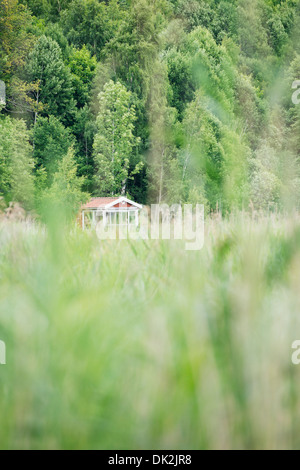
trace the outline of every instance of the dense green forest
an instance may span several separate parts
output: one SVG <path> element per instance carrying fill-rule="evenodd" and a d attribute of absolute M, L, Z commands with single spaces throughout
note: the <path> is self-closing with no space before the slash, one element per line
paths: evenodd
<path fill-rule="evenodd" d="M 284 205 L 300 206 L 300 107 L 292 102 L 292 83 L 300 77 L 300 4 L 297 0 L 0 0 L 0 78 L 6 85 L 6 104 L 1 106 L 0 121 L 0 195 L 4 204 L 17 200 L 28 210 L 39 210 L 55 197 L 75 210 L 90 195 L 104 196 L 125 194 L 141 203 L 205 203 L 207 210 L 255 207 L 265 209 Z"/>

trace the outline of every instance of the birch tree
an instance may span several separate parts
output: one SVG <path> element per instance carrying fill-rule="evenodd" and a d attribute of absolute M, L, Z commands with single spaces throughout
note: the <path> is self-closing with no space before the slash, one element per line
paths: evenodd
<path fill-rule="evenodd" d="M 135 108 L 130 102 L 131 94 L 121 83 L 110 81 L 104 86 L 104 90 L 99 94 L 100 110 L 97 119 L 97 131 L 94 143 L 94 157 L 96 168 L 96 173 L 94 178 L 95 184 L 95 190 L 102 195 L 110 195 L 125 194 L 127 185 L 128 178 L 132 178 L 134 174 L 140 171 L 142 164 L 138 163 L 133 169 L 130 165 L 131 158 L 135 149 L 139 145 L 139 140 L 134 134 L 134 124 L 136 120 Z"/>

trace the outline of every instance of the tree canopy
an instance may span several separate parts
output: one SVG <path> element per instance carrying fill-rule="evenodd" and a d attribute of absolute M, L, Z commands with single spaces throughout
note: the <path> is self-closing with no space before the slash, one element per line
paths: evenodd
<path fill-rule="evenodd" d="M 299 206 L 300 107 L 292 102 L 292 84 L 300 79 L 299 4 L 297 0 L 127 0 L 0 0 L 0 79 L 6 83 L 7 101 L 1 108 L 0 192 L 7 202 L 16 200 L 34 209 L 35 193 L 48 192 L 53 185 L 58 189 L 57 176 L 67 155 L 72 156 L 82 191 L 95 195 L 127 194 L 142 203 L 165 202 L 203 202 L 207 209 L 255 206 L 262 209 L 279 204 L 292 187 L 294 203 Z M 18 191 L 15 181 L 21 182 Z"/>

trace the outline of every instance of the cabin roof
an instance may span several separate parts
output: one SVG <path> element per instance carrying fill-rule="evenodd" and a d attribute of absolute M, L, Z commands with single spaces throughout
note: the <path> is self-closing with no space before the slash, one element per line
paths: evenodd
<path fill-rule="evenodd" d="M 98 198 L 93 198 L 81 208 L 86 209 L 93 209 L 104 208 L 109 204 L 113 202 L 115 202 L 120 198 L 114 197 L 96 197 Z"/>
<path fill-rule="evenodd" d="M 137 208 L 142 208 L 142 206 L 124 197 L 94 197 L 96 198 L 92 198 L 89 202 L 82 206 L 82 210 L 91 209 L 91 210 L 95 209 L 99 210 L 100 209 L 107 209 L 116 205 L 120 203 L 126 203 L 127 207 L 129 206 L 133 206 Z"/>

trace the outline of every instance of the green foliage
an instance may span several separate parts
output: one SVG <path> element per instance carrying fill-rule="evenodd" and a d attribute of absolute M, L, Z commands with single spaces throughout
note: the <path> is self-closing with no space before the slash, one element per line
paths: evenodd
<path fill-rule="evenodd" d="M 171 131 L 175 123 L 176 117 L 176 110 L 168 105 L 167 94 L 167 68 L 162 62 L 156 61 L 153 67 L 151 81 L 149 109 L 150 135 L 150 158 L 147 170 L 149 183 L 148 188 L 148 198 L 151 203 L 176 202 L 182 200 L 182 185 L 179 164 L 175 159 L 176 149 L 173 136 Z M 179 198 L 174 200 L 175 196 Z"/>
<path fill-rule="evenodd" d="M 223 123 L 213 114 L 209 100 L 201 94 L 197 93 L 196 98 L 187 108 L 183 122 L 183 131 L 186 138 L 183 149 L 182 162 L 184 173 L 185 183 L 190 190 L 198 186 L 203 187 L 202 193 L 211 206 L 225 209 L 236 206 L 240 206 L 246 194 L 247 170 L 247 157 L 249 150 L 237 132 L 232 128 L 232 124 Z"/>
<path fill-rule="evenodd" d="M 192 60 L 191 55 L 183 51 L 172 49 L 166 54 L 166 59 L 168 66 L 168 74 L 170 85 L 172 90 L 171 101 L 171 105 L 177 109 L 180 117 L 181 119 L 184 111 L 184 110 L 188 103 L 192 101 L 196 88 L 193 78 L 192 67 Z"/>
<path fill-rule="evenodd" d="M 252 179 L 251 184 L 252 190 L 251 195 L 251 199 L 255 206 L 264 209 L 268 209 L 276 206 L 280 202 L 281 186 L 280 179 L 274 172 L 272 167 L 274 163 L 274 155 L 272 155 L 272 149 L 263 147 L 256 155 L 256 158 L 252 160 L 251 165 Z"/>
<path fill-rule="evenodd" d="M 133 131 L 136 118 L 134 106 L 130 102 L 130 94 L 122 84 L 110 81 L 105 85 L 104 90 L 99 96 L 100 106 L 100 111 L 97 118 L 97 132 L 95 136 L 94 149 L 94 158 L 97 171 L 95 178 L 95 191 L 99 194 L 107 195 L 122 194 L 126 193 L 127 180 L 140 171 L 141 165 L 137 164 L 134 170 L 130 173 L 130 162 L 134 149 L 138 146 L 139 141 L 134 135 Z"/>
<path fill-rule="evenodd" d="M 97 130 L 97 126 L 93 115 L 88 105 L 86 105 L 76 112 L 74 125 L 72 127 L 72 132 L 77 140 L 77 145 L 76 160 L 78 167 L 78 174 L 85 177 L 84 184 L 84 188 L 89 192 L 93 192 L 93 182 L 94 168 L 93 149 L 94 137 Z"/>
<path fill-rule="evenodd" d="M 266 116 L 267 112 L 265 103 L 262 99 L 258 90 L 253 83 L 250 76 L 241 73 L 237 76 L 235 92 L 235 117 L 240 120 L 242 128 L 242 132 L 249 142 L 252 149 L 257 147 L 261 132 L 262 132 L 266 124 Z"/>
<path fill-rule="evenodd" d="M 26 55 L 28 52 L 32 43 L 32 36 L 27 33 L 32 20 L 28 11 L 23 6 L 18 4 L 18 0 L 0 0 L 0 79 L 7 81 L 10 79 L 12 74 L 17 72 L 20 67 L 23 67 Z"/>
<path fill-rule="evenodd" d="M 21 0 L 20 3 L 26 4 L 32 12 L 34 16 L 42 18 L 48 21 L 57 21 L 59 18 L 61 13 L 68 7 L 72 0 Z"/>
<path fill-rule="evenodd" d="M 204 98 L 199 94 L 193 102 L 188 106 L 183 122 L 183 128 L 186 141 L 184 151 L 184 161 L 183 163 L 185 180 L 187 185 L 192 188 L 199 186 L 203 186 L 208 199 L 213 208 L 222 200 L 222 192 L 224 169 L 224 150 L 221 142 L 223 127 L 221 122 L 210 111 Z"/>
<path fill-rule="evenodd" d="M 67 39 L 64 34 L 62 29 L 58 23 L 49 23 L 45 29 L 44 27 L 44 34 L 48 37 L 50 38 L 58 44 L 61 50 L 61 51 L 64 61 L 67 61 L 69 57 L 70 53 L 70 47 Z"/>
<path fill-rule="evenodd" d="M 26 5 L 30 10 L 34 16 L 48 18 L 50 14 L 51 9 L 51 5 L 49 0 L 23 0 L 19 2 Z"/>
<path fill-rule="evenodd" d="M 59 120 L 53 116 L 49 116 L 48 118 L 39 117 L 36 124 L 33 129 L 32 136 L 34 144 L 34 157 L 37 167 L 45 167 L 49 184 L 51 182 L 54 174 L 57 170 L 59 163 L 67 152 L 73 141 L 72 137 L 69 130 L 65 128 Z"/>
<path fill-rule="evenodd" d="M 117 0 L 110 1 L 108 5 L 104 2 L 100 2 L 97 0 L 73 0 L 69 5 L 67 9 L 62 12 L 61 17 L 61 24 L 67 38 L 75 47 L 80 48 L 87 46 L 93 54 L 99 59 L 100 53 L 106 42 L 112 38 L 117 30 L 118 26 L 118 22 L 123 18 Z"/>
<path fill-rule="evenodd" d="M 40 207 L 42 208 L 42 214 L 46 221 L 49 215 L 48 210 L 51 217 L 55 212 L 55 217 L 62 221 L 62 217 L 67 222 L 71 223 L 75 218 L 79 211 L 81 205 L 87 201 L 89 196 L 87 193 L 82 192 L 82 188 L 85 178 L 77 176 L 77 167 L 74 154 L 74 150 L 71 146 L 66 154 L 59 163 L 57 172 L 54 174 L 52 186 L 44 190 L 41 195 Z"/>
<path fill-rule="evenodd" d="M 205 0 L 179 0 L 177 7 L 177 12 L 185 21 L 187 29 L 191 30 L 201 25 L 211 32 L 217 42 L 220 43 L 226 36 L 235 38 L 237 33 L 237 27 L 238 17 L 237 6 L 238 2 L 235 0 L 231 1 L 223 0 L 213 0 L 209 1 Z"/>
<path fill-rule="evenodd" d="M 4 119 L 0 119 L 0 195 L 5 197 L 7 201 L 17 201 L 23 204 L 26 209 L 31 209 L 33 202 L 33 169 L 34 165 L 32 155 L 32 149 L 30 145 L 28 132 L 24 121 L 20 120 L 13 120 L 7 117 Z"/>
<path fill-rule="evenodd" d="M 261 0 L 242 0 L 239 5 L 238 9 L 239 17 L 239 26 L 238 30 L 239 36 L 239 41 L 242 51 L 245 55 L 247 57 L 259 59 L 264 59 L 271 54 L 270 46 L 268 43 L 268 36 L 266 28 L 264 26 L 263 9 Z"/>
<path fill-rule="evenodd" d="M 68 65 L 72 74 L 72 81 L 74 92 L 75 99 L 79 107 L 83 107 L 88 101 L 90 93 L 92 81 L 95 75 L 95 71 L 97 62 L 95 57 L 91 57 L 91 55 L 87 48 L 84 45 L 83 48 L 80 50 L 73 49 L 69 56 Z"/>
<path fill-rule="evenodd" d="M 64 64 L 60 47 L 55 41 L 44 35 L 39 38 L 33 50 L 29 55 L 29 60 L 26 67 L 29 80 L 34 81 L 39 81 L 41 87 L 40 100 L 45 106 L 44 114 L 53 115 L 61 119 L 63 123 L 68 124 L 73 121 L 75 109 L 75 102 L 73 96 L 72 78 L 69 70 Z"/>
<path fill-rule="evenodd" d="M 180 44 L 179 48 L 171 49 L 166 56 L 168 67 L 169 80 L 173 91 L 172 101 L 182 116 L 185 107 L 194 97 L 195 90 L 200 88 L 205 90 L 206 95 L 210 98 L 212 107 L 214 107 L 214 111 L 220 118 L 225 119 L 227 113 L 232 113 L 232 109 L 234 104 L 235 68 L 231 57 L 224 45 L 219 46 L 208 31 L 202 27 L 198 27 L 186 36 L 185 40 Z"/>
<path fill-rule="evenodd" d="M 162 41 L 160 35 L 167 23 L 165 16 L 170 14 L 170 5 L 164 0 L 159 0 L 155 2 L 151 2 L 148 0 L 135 0 L 130 3 L 130 9 L 126 12 L 122 12 L 122 19 L 119 23 L 119 27 L 111 39 L 105 46 L 103 53 L 105 64 L 108 68 L 109 79 L 122 82 L 132 94 L 132 101 L 135 105 L 137 118 L 136 127 L 136 135 L 140 137 L 143 150 L 148 150 L 148 140 L 149 136 L 147 114 L 147 106 L 149 98 L 151 77 L 153 64 L 156 60 L 160 45 Z M 102 68 L 99 68 L 99 74 L 103 73 Z"/>

